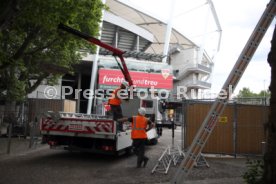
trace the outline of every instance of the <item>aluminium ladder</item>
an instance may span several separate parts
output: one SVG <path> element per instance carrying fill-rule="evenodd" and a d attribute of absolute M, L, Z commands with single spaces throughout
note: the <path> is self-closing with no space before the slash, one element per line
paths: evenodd
<path fill-rule="evenodd" d="M 171 183 L 176 184 L 184 183 L 187 176 L 189 172 L 192 168 L 200 155 L 203 148 L 214 128 L 216 124 L 218 118 L 222 113 L 225 107 L 229 97 L 229 94 L 227 94 L 227 98 L 224 99 L 217 97 L 208 114 L 203 122 L 192 143 L 177 171 Z M 229 87 L 232 86 L 233 90 L 234 90 L 243 74 L 247 66 L 255 52 L 263 37 L 271 23 L 275 15 L 276 9 L 276 0 L 270 0 L 270 1 L 260 19 L 249 39 L 235 64 L 224 85 L 222 89 L 223 90 L 229 91 Z"/>

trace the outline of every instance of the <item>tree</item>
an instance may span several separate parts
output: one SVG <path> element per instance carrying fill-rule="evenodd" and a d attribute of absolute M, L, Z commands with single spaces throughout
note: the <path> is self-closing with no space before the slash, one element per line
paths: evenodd
<path fill-rule="evenodd" d="M 60 0 L 56 1 L 50 0 L 13 0 L 9 1 L 5 0 L 1 2 L 0 24 L 0 98 L 8 102 L 21 101 L 31 92 L 36 89 L 45 78 L 50 83 L 54 81 L 63 73 L 72 72 L 72 65 L 79 61 L 81 55 L 77 51 L 84 48 L 89 49 L 92 53 L 96 47 L 61 31 L 57 30 L 58 23 L 63 23 L 73 27 L 94 36 L 98 34 L 99 27 L 98 24 L 101 20 L 101 11 L 104 6 L 100 0 L 83 0 L 79 1 L 71 0 Z"/>
<path fill-rule="evenodd" d="M 7 26 L 11 23 L 12 23 L 13 18 L 15 17 L 18 9 L 17 5 L 17 1 L 19 0 L 2 0 L 0 3 L 0 30 Z"/>
<path fill-rule="evenodd" d="M 252 92 L 249 88 L 245 87 L 243 88 L 239 91 L 239 92 L 237 96 L 239 98 L 257 98 L 266 97 L 270 97 L 270 93 L 267 89 L 267 92 L 266 90 L 262 90 L 258 93 L 256 93 Z"/>
<path fill-rule="evenodd" d="M 239 98 L 252 97 L 256 96 L 256 94 L 252 92 L 249 88 L 244 87 L 244 88 L 241 89 L 243 90 L 240 90 L 237 96 Z"/>
<path fill-rule="evenodd" d="M 271 68 L 271 78 L 270 89 L 271 93 L 270 104 L 270 113 L 268 121 L 265 128 L 266 128 L 266 136 L 267 134 L 266 141 L 266 151 L 264 157 L 264 168 L 263 183 L 276 183 L 276 130 L 276 28 L 275 26 L 271 44 L 271 49 L 267 60 Z"/>
<path fill-rule="evenodd" d="M 260 91 L 261 92 L 257 95 L 260 97 L 270 97 L 270 91 L 269 90 L 265 91 L 267 90 L 264 90 Z"/>

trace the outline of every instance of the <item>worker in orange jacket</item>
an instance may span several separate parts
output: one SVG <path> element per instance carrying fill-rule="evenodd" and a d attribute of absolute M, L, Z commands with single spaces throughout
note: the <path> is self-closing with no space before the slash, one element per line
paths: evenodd
<path fill-rule="evenodd" d="M 121 118 L 123 118 L 122 110 L 121 105 L 121 99 L 119 95 L 118 95 L 120 91 L 120 90 L 124 90 L 128 87 L 128 83 L 127 81 L 123 81 L 120 86 L 121 87 L 119 87 L 113 91 L 112 95 L 108 102 L 109 106 L 110 105 L 113 116 L 113 120 L 116 121 Z M 122 130 L 122 125 L 120 124 L 119 123 L 118 128 L 121 132 Z"/>
<path fill-rule="evenodd" d="M 149 159 L 149 158 L 145 156 L 145 146 L 147 139 L 147 133 L 145 133 L 153 127 L 153 124 L 151 120 L 145 117 L 146 112 L 145 108 L 142 107 L 138 109 L 138 114 L 139 115 L 128 118 L 123 118 L 118 120 L 119 122 L 123 122 L 127 121 L 132 122 L 131 126 L 132 128 L 131 137 L 133 141 L 133 144 L 134 152 L 137 156 L 137 168 L 144 167 L 146 166 Z"/>

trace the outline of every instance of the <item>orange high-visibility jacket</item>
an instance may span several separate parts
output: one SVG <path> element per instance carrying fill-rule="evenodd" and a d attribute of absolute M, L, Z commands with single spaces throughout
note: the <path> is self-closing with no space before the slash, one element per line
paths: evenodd
<path fill-rule="evenodd" d="M 120 105 L 121 103 L 121 99 L 117 97 L 117 94 L 120 89 L 121 88 L 118 88 L 114 90 L 112 94 L 112 97 L 110 98 L 108 103 L 111 105 Z"/>
<path fill-rule="evenodd" d="M 132 126 L 131 138 L 134 139 L 146 139 L 147 137 L 146 130 L 148 122 L 147 118 L 143 116 L 139 115 L 137 116 L 135 116 L 131 119 L 133 119 Z"/>

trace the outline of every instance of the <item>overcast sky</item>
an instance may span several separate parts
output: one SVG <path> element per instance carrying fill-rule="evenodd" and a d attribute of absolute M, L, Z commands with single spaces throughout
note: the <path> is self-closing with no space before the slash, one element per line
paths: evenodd
<path fill-rule="evenodd" d="M 174 10 L 174 15 L 173 24 L 175 28 L 185 36 L 199 45 L 204 45 L 206 50 L 211 57 L 214 56 L 215 65 L 211 79 L 212 85 L 211 93 L 218 93 L 222 87 L 225 81 L 238 58 L 241 52 L 262 14 L 269 0 L 234 0 L 230 1 L 226 0 L 213 0 L 214 5 L 222 28 L 222 37 L 220 51 L 216 54 L 216 50 L 218 43 L 219 34 L 216 30 L 217 28 L 211 12 L 208 17 L 209 6 L 206 4 L 206 0 L 175 0 L 176 4 Z M 254 92 L 258 93 L 262 90 L 267 89 L 270 83 L 270 68 L 267 62 L 267 55 L 270 49 L 270 41 L 272 37 L 275 21 L 274 20 L 248 66 L 234 93 L 235 94 L 244 87 L 248 87 Z M 135 6 L 137 9 L 144 10 L 149 14 L 162 20 L 167 21 L 170 14 L 171 4 L 172 0 L 121 0 L 124 2 Z M 203 35 L 207 33 L 205 37 Z"/>

